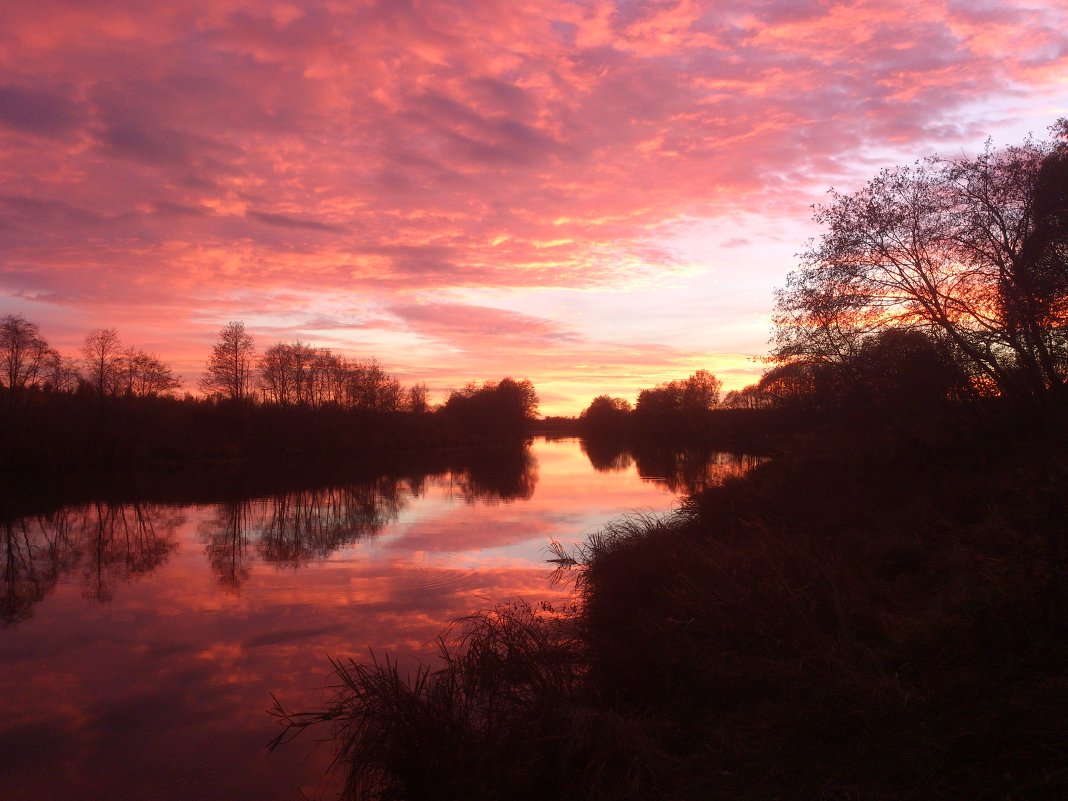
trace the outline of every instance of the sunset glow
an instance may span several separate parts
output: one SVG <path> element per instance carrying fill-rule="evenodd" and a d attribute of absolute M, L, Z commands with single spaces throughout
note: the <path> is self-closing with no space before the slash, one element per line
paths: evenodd
<path fill-rule="evenodd" d="M 755 380 L 768 344 L 772 297 L 814 229 L 809 211 L 831 185 L 848 192 L 880 169 L 926 154 L 974 152 L 989 135 L 1002 145 L 1036 134 L 1068 111 L 1068 8 L 1057 0 L 970 2 L 769 0 L 764 2 L 558 0 L 545 2 L 172 2 L 44 1 L 0 8 L 0 314 L 23 313 L 59 351 L 73 356 L 89 328 L 115 326 L 124 342 L 161 354 L 194 390 L 215 335 L 228 320 L 243 320 L 260 348 L 297 339 L 360 358 L 374 356 L 404 383 L 427 381 L 434 399 L 472 379 L 531 378 L 547 414 L 575 414 L 601 392 L 633 399 L 638 389 L 708 368 L 731 390 Z"/>

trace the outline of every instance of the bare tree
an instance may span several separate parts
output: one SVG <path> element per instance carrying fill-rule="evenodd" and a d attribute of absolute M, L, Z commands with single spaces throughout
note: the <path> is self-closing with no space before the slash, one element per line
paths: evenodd
<path fill-rule="evenodd" d="M 414 384 L 408 389 L 404 403 L 405 410 L 415 414 L 423 414 L 429 411 L 429 391 L 426 382 L 419 382 Z"/>
<path fill-rule="evenodd" d="M 299 341 L 292 343 L 277 343 L 266 350 L 257 363 L 256 385 L 266 402 L 280 405 L 339 406 L 343 408 L 390 412 L 409 407 L 410 398 L 396 378 L 386 373 L 376 359 L 350 360 L 325 348 L 316 348 Z M 425 393 L 418 399 L 425 406 Z"/>
<path fill-rule="evenodd" d="M 282 405 L 316 405 L 320 394 L 317 390 L 320 366 L 324 366 L 324 354 L 330 354 L 325 349 L 321 351 L 299 341 L 291 344 L 277 343 L 267 349 L 259 361 L 258 370 L 258 384 L 266 400 Z"/>
<path fill-rule="evenodd" d="M 380 411 L 396 411 L 400 408 L 402 400 L 402 389 L 398 380 L 384 371 L 377 359 L 372 358 L 367 360 L 351 363 L 348 372 L 346 392 L 347 405 L 353 408 Z"/>
<path fill-rule="evenodd" d="M 49 349 L 42 370 L 42 380 L 46 387 L 55 392 L 72 392 L 77 388 L 79 379 L 78 361 L 72 357 L 64 356 L 54 349 Z"/>
<path fill-rule="evenodd" d="M 123 390 L 130 395 L 140 397 L 156 396 L 168 393 L 181 387 L 181 380 L 175 376 L 170 366 L 164 363 L 157 355 L 148 353 L 141 349 L 130 347 L 124 352 L 123 363 Z"/>
<path fill-rule="evenodd" d="M 35 384 L 45 365 L 49 351 L 48 343 L 40 336 L 37 324 L 26 320 L 21 314 L 16 315 L 10 314 L 0 319 L 0 356 L 5 384 L 9 389 L 16 390 Z"/>
<path fill-rule="evenodd" d="M 330 405 L 341 406 L 344 402 L 346 381 L 348 366 L 347 361 L 343 356 L 332 353 L 328 348 L 322 348 L 317 352 L 314 368 L 315 377 L 314 388 L 314 405 Z"/>
<path fill-rule="evenodd" d="M 85 379 L 95 390 L 100 397 L 114 394 L 120 389 L 123 369 L 123 350 L 116 330 L 112 328 L 98 328 L 87 333 L 82 349 L 84 375 Z"/>
<path fill-rule="evenodd" d="M 1068 371 L 1068 159 L 1068 120 L 1054 126 L 1054 142 L 1025 141 L 1024 145 L 997 150 L 989 146 L 975 158 L 954 160 L 931 158 L 909 167 L 885 170 L 854 194 L 831 193 L 831 205 L 818 207 L 814 217 L 827 231 L 803 253 L 801 263 L 777 298 L 775 354 L 781 362 L 802 361 L 849 365 L 868 337 L 890 328 L 920 330 L 940 341 L 968 366 L 975 386 L 1004 394 L 1029 396 L 1063 385 Z"/>
<path fill-rule="evenodd" d="M 250 397 L 254 366 L 255 348 L 252 337 L 246 332 L 244 324 L 238 321 L 231 321 L 220 331 L 219 338 L 213 349 L 200 383 L 201 389 L 209 394 L 223 397 L 231 400 L 242 401 Z"/>
<path fill-rule="evenodd" d="M 277 343 L 267 349 L 259 359 L 257 371 L 257 385 L 261 391 L 266 402 L 282 405 L 288 405 L 295 402 L 296 392 L 292 361 L 293 354 L 291 347 L 283 343 Z"/>

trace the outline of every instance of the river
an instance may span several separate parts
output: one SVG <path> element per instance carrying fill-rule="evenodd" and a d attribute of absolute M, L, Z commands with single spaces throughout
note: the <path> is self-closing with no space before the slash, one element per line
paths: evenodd
<path fill-rule="evenodd" d="M 325 698 L 332 675 L 329 657 L 368 659 L 371 649 L 409 664 L 432 657 L 437 637 L 449 620 L 510 600 L 562 602 L 568 588 L 549 585 L 548 544 L 555 539 L 568 547 L 612 519 L 628 513 L 662 514 L 676 505 L 679 494 L 748 469 L 757 459 L 720 453 L 671 454 L 637 459 L 622 451 L 597 452 L 574 439 L 538 439 L 500 465 L 492 461 L 444 470 L 410 470 L 347 483 L 316 482 L 288 490 L 189 502 L 98 499 L 2 519 L 3 625 L 0 636 L 0 795 L 10 801 L 68 799 L 290 799 L 331 797 L 335 788 L 325 773 L 330 750 L 307 736 L 269 754 L 264 746 L 279 730 L 267 711 L 273 692 L 289 709 L 314 708 Z"/>

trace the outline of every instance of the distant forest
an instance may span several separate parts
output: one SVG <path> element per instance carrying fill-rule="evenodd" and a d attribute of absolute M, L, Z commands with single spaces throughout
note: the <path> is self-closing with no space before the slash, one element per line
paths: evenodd
<path fill-rule="evenodd" d="M 581 418 L 538 419 L 539 399 L 532 381 L 507 377 L 497 381 L 469 382 L 432 407 L 425 382 L 405 387 L 374 358 L 356 359 L 302 342 L 278 342 L 260 353 L 242 321 L 230 321 L 220 331 L 198 384 L 199 396 L 185 392 L 172 367 L 156 354 L 124 344 L 115 328 L 94 329 L 87 334 L 78 357 L 63 356 L 48 343 L 37 324 L 15 313 L 0 319 L 0 413 L 7 422 L 1 435 L 0 471 L 35 474 L 68 468 L 111 469 L 158 463 L 243 459 L 267 460 L 367 458 L 368 453 L 389 449 L 511 443 L 531 434 L 536 424 L 545 433 L 583 434 L 604 440 L 607 433 L 620 444 L 629 441 L 632 430 L 602 420 L 604 410 L 630 412 L 629 402 L 596 398 Z M 692 377 L 640 391 L 635 411 L 636 429 L 665 439 L 678 434 L 697 438 L 739 430 L 734 419 L 726 426 L 713 424 L 722 417 L 721 382 L 708 371 L 698 370 Z"/>
<path fill-rule="evenodd" d="M 182 383 L 159 356 L 123 344 L 114 328 L 96 329 L 86 335 L 79 359 L 60 355 L 41 334 L 38 325 L 17 314 L 0 318 L 0 418 L 0 472 L 32 477 L 69 470 L 110 471 L 144 465 L 227 460 L 272 461 L 371 458 L 387 449 L 516 442 L 537 416 L 539 401 L 532 382 L 510 378 L 469 384 L 451 392 L 443 403 L 431 410 L 425 383 L 405 388 L 374 359 L 357 360 L 300 342 L 275 344 L 260 354 L 241 321 L 224 325 L 208 358 L 199 385 L 202 395 L 178 394 Z"/>

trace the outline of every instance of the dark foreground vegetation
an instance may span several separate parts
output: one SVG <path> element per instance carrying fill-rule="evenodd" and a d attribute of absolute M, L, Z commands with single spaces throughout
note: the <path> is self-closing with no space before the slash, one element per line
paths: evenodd
<path fill-rule="evenodd" d="M 415 676 L 402 676 L 387 658 L 371 664 L 337 661 L 337 698 L 328 708 L 301 715 L 277 710 L 289 736 L 319 722 L 332 725 L 340 765 L 349 775 L 348 797 L 423 799 L 1055 799 L 1068 795 L 1068 628 L 1068 541 L 1064 524 L 1068 463 L 1063 451 L 1068 419 L 1063 409 L 1037 431 L 991 416 L 941 424 L 928 443 L 904 442 L 892 431 L 826 430 L 800 454 L 784 456 L 692 498 L 678 513 L 664 520 L 629 518 L 604 529 L 578 554 L 558 554 L 560 564 L 577 582 L 576 606 L 562 611 L 515 604 L 456 623 L 443 638 L 441 660 Z"/>

